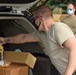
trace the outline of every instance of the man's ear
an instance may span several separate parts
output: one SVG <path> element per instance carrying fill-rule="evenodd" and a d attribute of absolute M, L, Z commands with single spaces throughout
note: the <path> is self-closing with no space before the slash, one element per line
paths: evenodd
<path fill-rule="evenodd" d="M 42 16 L 39 16 L 40 20 L 42 20 Z"/>
<path fill-rule="evenodd" d="M 39 22 L 43 21 L 42 20 L 42 16 L 39 16 Z"/>

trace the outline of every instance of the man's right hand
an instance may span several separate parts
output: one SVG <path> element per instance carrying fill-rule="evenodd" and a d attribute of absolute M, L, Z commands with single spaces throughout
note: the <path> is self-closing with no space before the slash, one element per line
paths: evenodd
<path fill-rule="evenodd" d="M 4 38 L 2 37 L 0 37 L 0 45 L 6 44 L 5 43 Z"/>

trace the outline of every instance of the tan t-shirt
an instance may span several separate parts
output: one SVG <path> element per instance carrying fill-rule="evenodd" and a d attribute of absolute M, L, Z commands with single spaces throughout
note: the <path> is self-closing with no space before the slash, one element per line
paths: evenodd
<path fill-rule="evenodd" d="M 76 16 L 70 17 L 71 16 L 67 16 L 61 20 L 62 22 L 66 24 L 71 28 L 75 35 L 76 33 Z"/>
<path fill-rule="evenodd" d="M 43 45 L 45 48 L 46 49 L 43 49 L 46 55 L 48 55 L 54 65 L 59 72 L 63 75 L 65 71 L 68 61 L 68 56 L 69 50 L 68 50 L 61 45 L 65 42 L 65 41 L 71 37 L 74 37 L 75 38 L 73 33 L 69 27 L 63 23 L 59 22 L 56 22 L 52 24 L 52 25 L 46 33 L 45 32 L 41 32 L 37 31 L 33 33 L 32 34 L 32 35 L 35 39 L 40 41 Z"/>

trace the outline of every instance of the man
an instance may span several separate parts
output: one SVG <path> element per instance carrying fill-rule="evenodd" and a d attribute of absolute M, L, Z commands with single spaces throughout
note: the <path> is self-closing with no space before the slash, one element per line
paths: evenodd
<path fill-rule="evenodd" d="M 21 34 L 14 36 L 11 37 L 7 37 L 1 40 L 4 43 L 12 43 L 19 44 L 29 42 L 41 42 L 45 48 L 44 51 L 46 55 L 48 55 L 52 62 L 56 68 L 60 73 L 62 75 L 72 75 L 74 73 L 76 66 L 76 40 L 74 35 L 70 28 L 65 24 L 60 22 L 55 22 L 53 21 L 53 17 L 52 12 L 49 6 L 44 5 L 40 5 L 42 6 L 38 6 L 34 11 L 33 14 L 32 19 L 35 23 L 38 29 L 39 30 L 29 34 Z"/>
<path fill-rule="evenodd" d="M 67 12 L 68 16 L 67 16 L 62 19 L 62 23 L 63 22 L 69 26 L 72 30 L 74 33 L 75 35 L 76 33 L 76 15 L 75 14 L 76 10 L 74 9 L 76 9 L 74 4 L 73 3 L 69 3 L 67 6 Z"/>

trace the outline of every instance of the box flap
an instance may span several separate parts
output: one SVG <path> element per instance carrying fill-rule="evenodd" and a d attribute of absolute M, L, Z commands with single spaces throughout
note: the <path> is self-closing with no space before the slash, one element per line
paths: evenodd
<path fill-rule="evenodd" d="M 36 60 L 36 59 L 31 53 L 27 52 L 20 52 L 8 51 L 4 51 L 4 60 L 7 61 L 11 62 L 22 63 L 27 65 L 31 68 L 33 68 L 35 64 Z"/>

